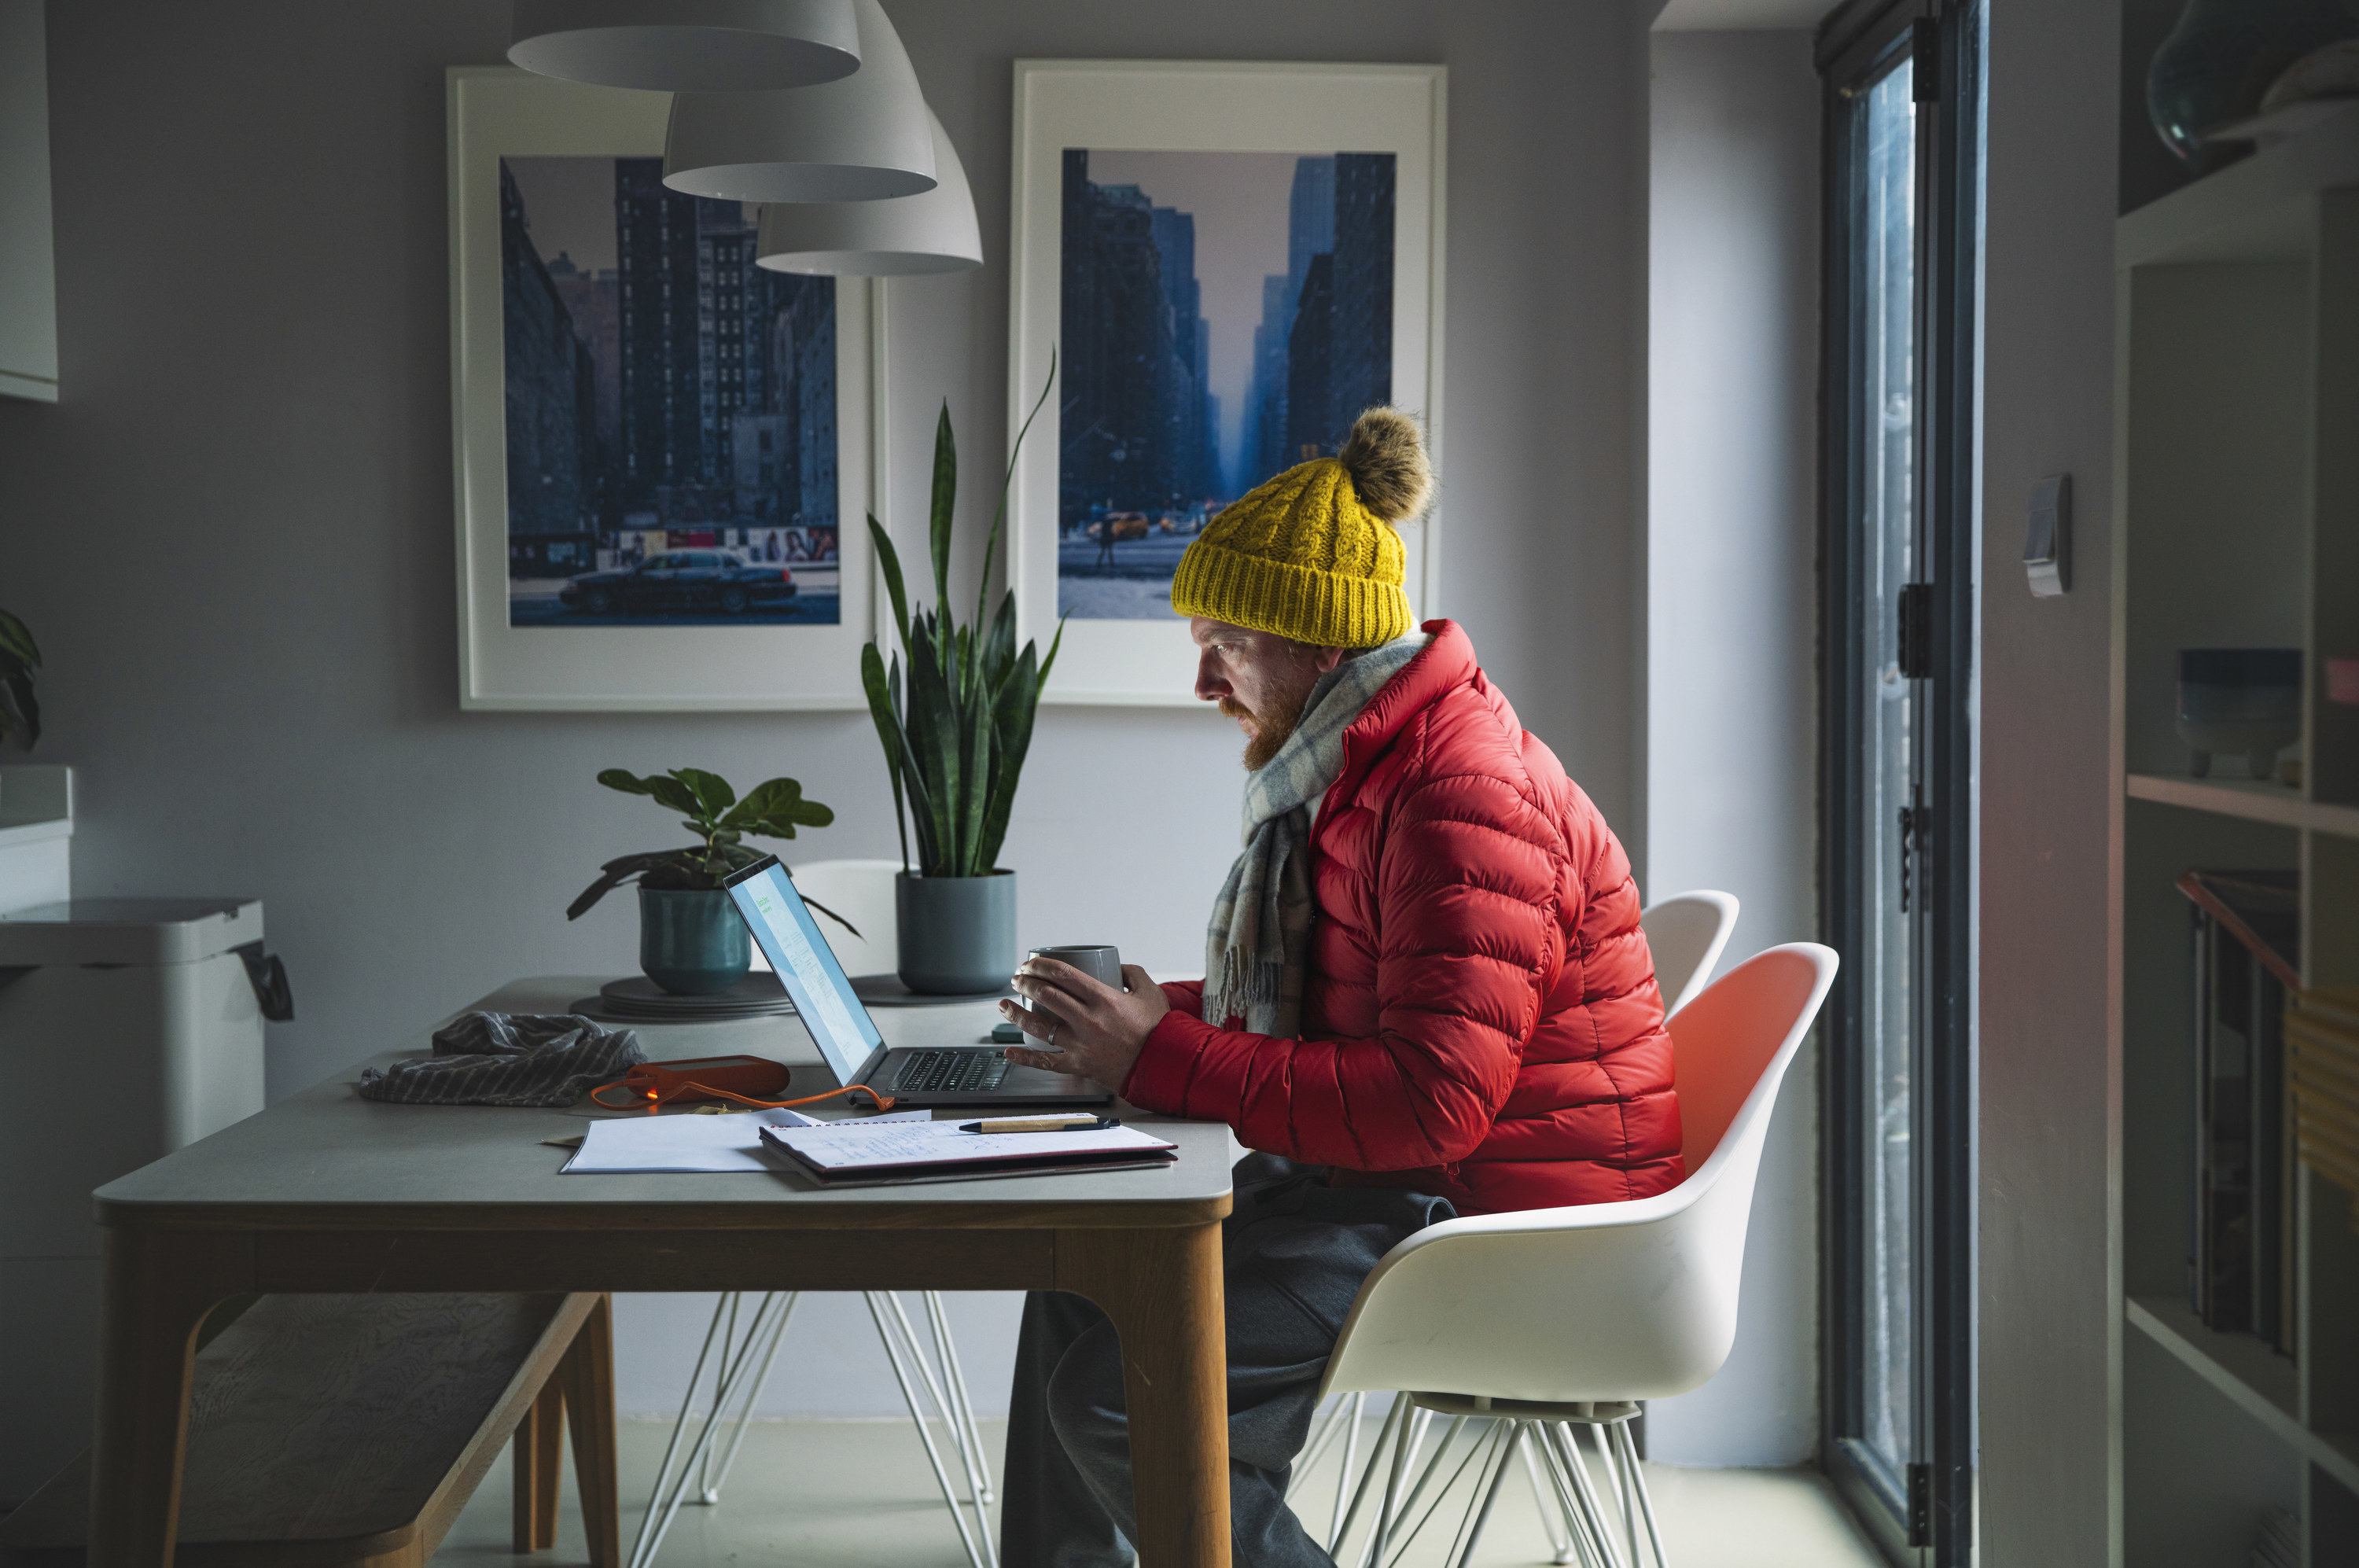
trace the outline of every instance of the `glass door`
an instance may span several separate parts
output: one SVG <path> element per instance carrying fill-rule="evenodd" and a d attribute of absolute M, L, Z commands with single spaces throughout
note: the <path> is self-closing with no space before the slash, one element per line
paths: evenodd
<path fill-rule="evenodd" d="M 1938 6 L 1854 4 L 1832 16 L 1820 36 L 1827 113 L 1823 701 L 1824 909 L 1844 966 L 1829 1009 L 1826 1156 L 1829 1468 L 1896 1561 L 1964 1565 L 1971 1542 L 1971 939 L 1973 286 L 1978 239 L 1978 6 L 1957 0 Z"/>

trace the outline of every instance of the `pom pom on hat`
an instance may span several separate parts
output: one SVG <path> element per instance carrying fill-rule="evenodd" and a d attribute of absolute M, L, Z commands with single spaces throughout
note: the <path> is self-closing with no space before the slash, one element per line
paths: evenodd
<path fill-rule="evenodd" d="M 1433 476 L 1415 422 L 1398 408 L 1373 408 L 1361 414 L 1338 454 L 1301 463 L 1264 483 L 1205 525 L 1175 570 L 1170 597 L 1174 611 L 1277 634 L 1309 645 L 1341 648 L 1372 648 L 1408 632 L 1414 622 L 1405 589 L 1407 550 L 1393 525 L 1414 517 L 1430 500 Z"/>
<path fill-rule="evenodd" d="M 1394 525 L 1408 520 L 1423 510 L 1430 497 L 1433 474 L 1419 430 L 1409 415 L 1395 407 L 1374 407 L 1361 413 L 1337 458 L 1351 478 L 1358 502 L 1377 517 Z"/>

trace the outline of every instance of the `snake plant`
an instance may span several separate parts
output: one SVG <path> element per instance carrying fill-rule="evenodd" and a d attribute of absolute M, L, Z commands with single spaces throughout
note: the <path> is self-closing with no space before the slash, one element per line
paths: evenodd
<path fill-rule="evenodd" d="M 1032 640 L 1016 648 L 1016 594 L 1005 589 L 985 629 L 984 617 L 991 575 L 1005 521 L 1016 454 L 1049 389 L 1046 387 L 1017 435 L 987 541 L 973 621 L 961 626 L 949 609 L 947 586 L 958 463 L 946 399 L 938 422 L 932 476 L 929 550 L 936 595 L 933 606 L 911 613 L 897 552 L 874 515 L 866 520 L 882 567 L 900 648 L 888 659 L 875 641 L 863 648 L 861 674 L 891 779 L 905 869 L 911 866 L 911 831 L 916 838 L 916 867 L 924 877 L 977 877 L 995 873 L 1041 691 L 1061 641 L 1061 624 L 1046 657 L 1038 657 Z"/>

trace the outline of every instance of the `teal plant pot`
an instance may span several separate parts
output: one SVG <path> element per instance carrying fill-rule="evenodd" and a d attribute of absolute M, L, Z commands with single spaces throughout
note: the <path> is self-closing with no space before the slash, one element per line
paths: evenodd
<path fill-rule="evenodd" d="M 751 965 L 750 935 L 727 892 L 720 891 L 638 888 L 641 917 L 640 964 L 646 975 L 663 990 L 679 995 L 701 996 L 724 992 L 748 973 Z"/>
<path fill-rule="evenodd" d="M 999 992 L 1006 985 L 1016 964 L 1016 877 L 1011 871 L 973 877 L 927 877 L 904 872 L 896 877 L 899 978 L 911 991 L 931 995 L 965 995 Z"/>

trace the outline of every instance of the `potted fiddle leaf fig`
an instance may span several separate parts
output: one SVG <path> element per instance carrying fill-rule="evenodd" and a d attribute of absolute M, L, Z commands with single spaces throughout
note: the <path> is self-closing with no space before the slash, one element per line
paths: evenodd
<path fill-rule="evenodd" d="M 899 649 L 887 658 L 874 641 L 862 649 L 862 680 L 891 779 L 905 866 L 896 882 L 900 980 L 913 991 L 945 996 L 997 990 L 1016 964 L 1016 877 L 997 864 L 1041 691 L 1061 640 L 1061 629 L 1044 658 L 1030 640 L 1016 648 L 1015 594 L 1004 590 L 986 626 L 985 609 L 1015 464 L 1013 451 L 986 547 L 973 621 L 959 625 L 949 608 L 947 587 L 957 474 L 954 442 L 946 401 L 937 425 L 929 544 L 935 590 L 934 605 L 912 612 L 893 543 L 873 515 L 867 520 L 886 585 Z M 1049 392 L 1046 387 L 1016 442 L 1016 451 Z"/>
<path fill-rule="evenodd" d="M 603 865 L 600 877 L 568 907 L 568 920 L 578 919 L 615 887 L 636 879 L 641 914 L 641 965 L 647 977 L 665 991 L 681 995 L 710 995 L 727 990 L 747 973 L 752 960 L 749 935 L 723 886 L 728 875 L 764 857 L 741 841 L 747 835 L 794 840 L 799 827 L 824 827 L 834 820 L 831 808 L 802 797 L 799 781 L 783 777 L 762 782 L 741 800 L 723 778 L 706 770 L 681 768 L 642 778 L 615 768 L 597 774 L 597 783 L 624 793 L 646 796 L 684 817 L 681 825 L 701 842 L 687 847 L 624 855 Z M 857 928 L 814 900 L 804 901 L 853 932 Z"/>

